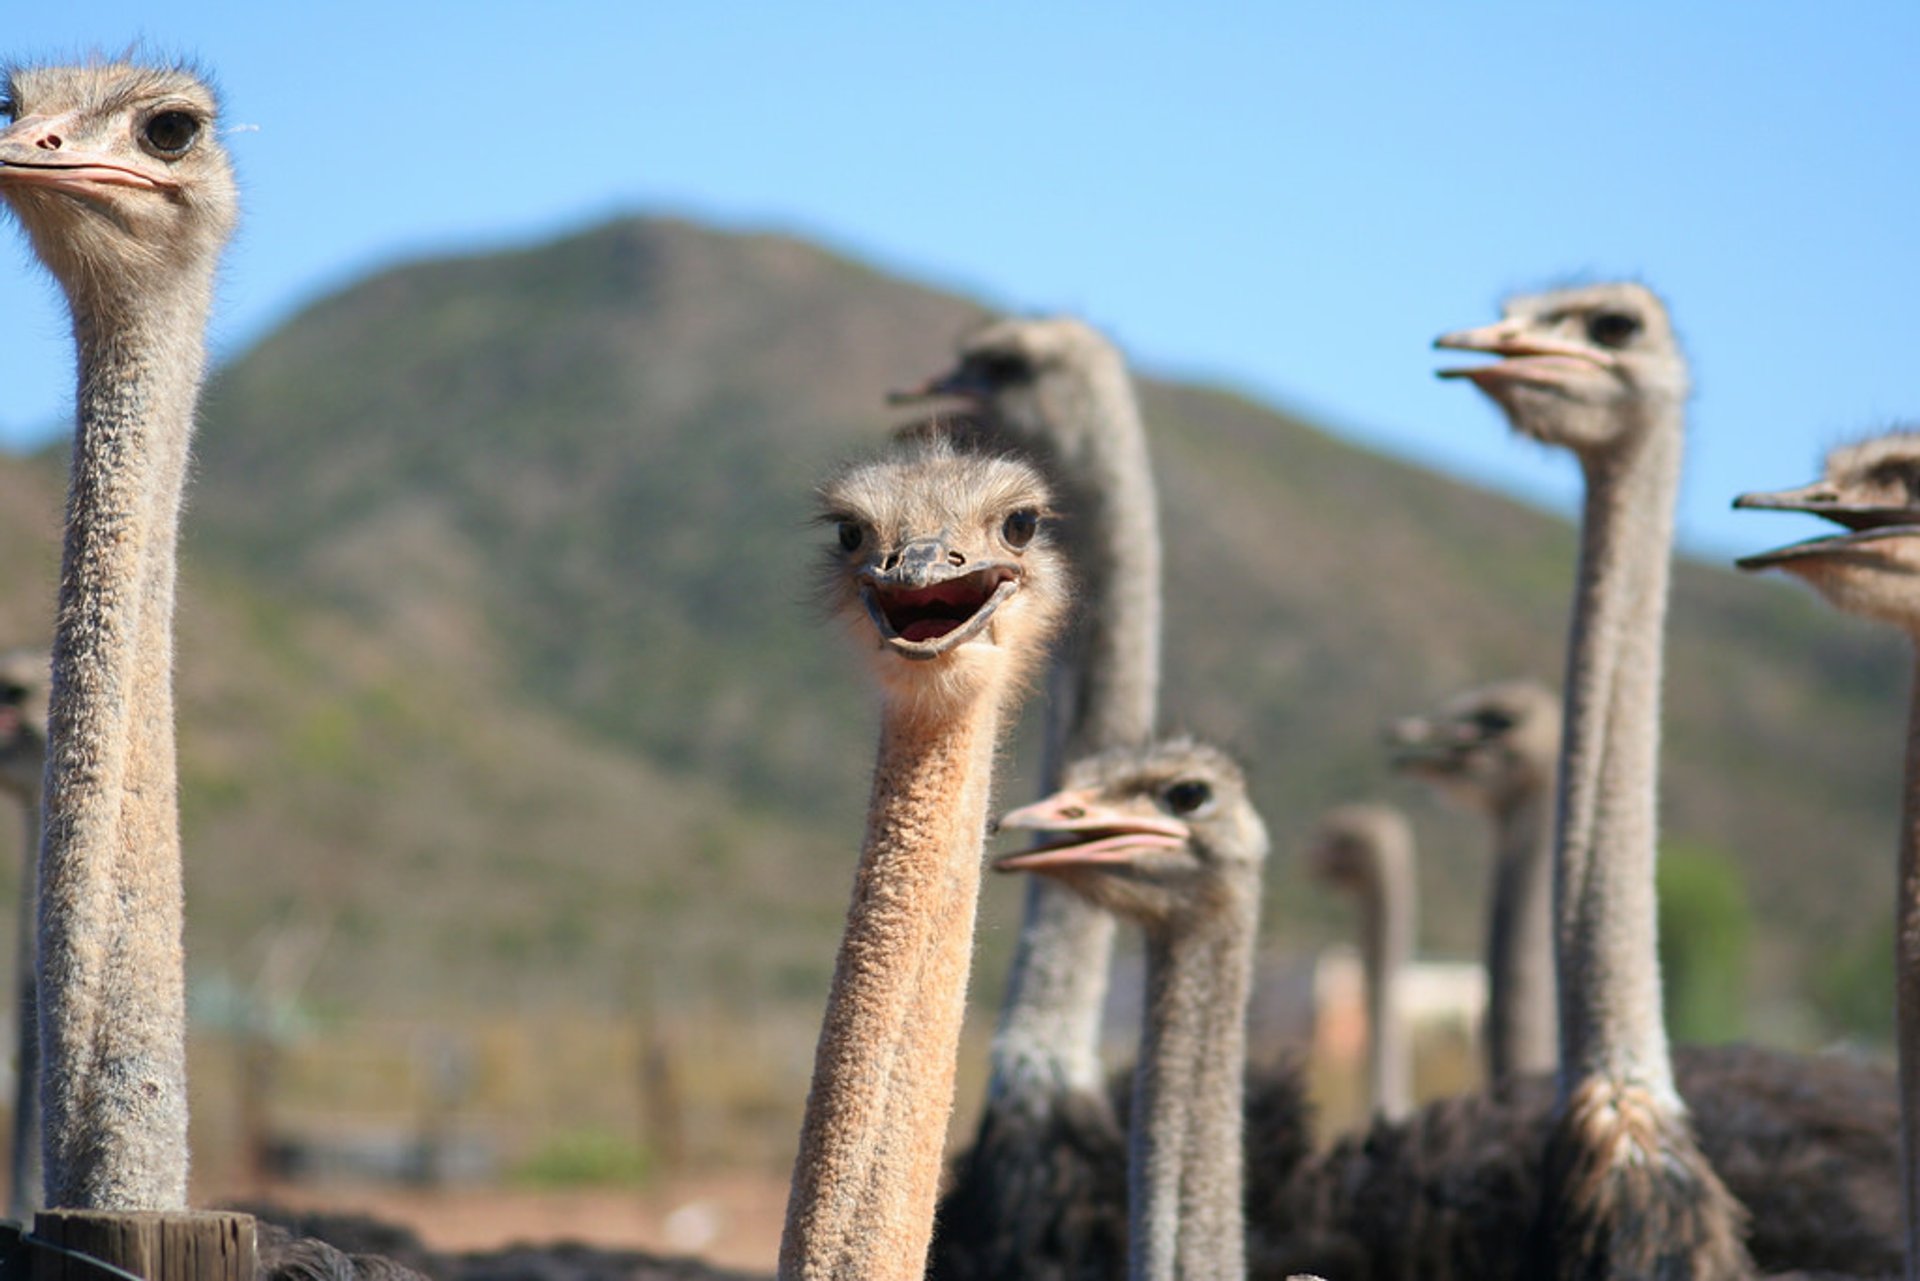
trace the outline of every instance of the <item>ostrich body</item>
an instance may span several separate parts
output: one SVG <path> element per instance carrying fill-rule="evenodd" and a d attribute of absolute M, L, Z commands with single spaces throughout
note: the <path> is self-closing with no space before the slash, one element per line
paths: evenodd
<path fill-rule="evenodd" d="M 23 823 L 16 931 L 16 1073 L 9 1158 L 9 1216 L 24 1222 L 40 1205 L 42 1178 L 39 1090 L 40 1064 L 36 971 L 37 904 L 37 864 L 41 827 L 41 797 L 45 767 L 48 661 L 44 648 L 0 654 L 0 788 L 13 796 L 21 809 Z"/>
<path fill-rule="evenodd" d="M 1497 1085 L 1521 1074 L 1552 1070 L 1558 1061 L 1551 896 L 1554 776 L 1561 735 L 1560 702 L 1546 687 L 1531 681 L 1507 681 L 1465 691 L 1428 715 L 1400 719 L 1390 730 L 1394 768 L 1430 782 L 1444 794 L 1492 819 L 1495 841 L 1486 952 L 1490 994 L 1485 1040 L 1489 1079 Z"/>
<path fill-rule="evenodd" d="M 868 653 L 882 692 L 882 725 L 866 834 L 808 1097 L 779 1261 L 782 1278 L 912 1278 L 925 1269 L 965 997 L 993 753 L 1014 694 L 1038 664 L 1064 604 L 1064 570 L 1040 526 L 1051 499 L 1036 470 L 1009 459 L 961 455 L 935 442 L 843 473 L 822 489 L 823 511 L 839 537 L 827 571 L 828 595 L 859 648 Z"/>
<path fill-rule="evenodd" d="M 1367 1086 L 1374 1113 L 1391 1120 L 1403 1118 L 1412 1110 L 1412 1067 L 1399 991 L 1413 951 L 1416 923 L 1413 837 L 1404 816 L 1387 806 L 1358 804 L 1339 807 L 1324 816 L 1309 845 L 1309 865 L 1317 876 L 1355 898 L 1361 911 L 1362 957 L 1366 991 L 1368 1030 Z"/>
<path fill-rule="evenodd" d="M 1687 371 L 1662 303 L 1644 286 L 1613 283 L 1512 299 L 1498 323 L 1441 337 L 1436 345 L 1495 354 L 1496 363 L 1441 374 L 1467 378 L 1500 405 L 1519 432 L 1574 453 L 1586 481 L 1579 574 L 1570 639 L 1556 837 L 1555 916 L 1560 1008 L 1559 1115 L 1546 1157 L 1547 1189 L 1536 1243 L 1543 1271 L 1568 1279 L 1633 1276 L 1732 1277 L 1751 1270 L 1741 1241 L 1744 1214 L 1697 1149 L 1674 1079 L 1661 1011 L 1654 892 L 1659 694 L 1674 502 L 1680 468 Z"/>
<path fill-rule="evenodd" d="M 1081 599 L 1049 671 L 1042 791 L 1058 788 L 1063 764 L 1112 748 L 1147 743 L 1156 724 L 1161 642 L 1161 553 L 1155 489 L 1144 429 L 1124 362 L 1117 350 L 1090 326 L 1070 318 L 1000 320 L 966 338 L 954 369 L 895 401 L 958 396 L 981 416 L 987 434 L 1033 455 L 1054 486 L 1063 515 L 1062 538 L 1076 568 Z M 1032 879 L 992 1048 L 989 1085 L 974 1144 L 956 1163 L 952 1186 L 943 1200 L 931 1270 L 945 1281 L 983 1281 L 1016 1272 L 1029 1278 L 1110 1277 L 1119 1267 L 1123 1224 L 1109 1211 L 1118 1191 L 1099 1172 L 1113 1169 L 1122 1143 L 1105 1094 L 1098 1044 L 1114 932 L 1112 918 L 1045 876 Z"/>
<path fill-rule="evenodd" d="M 1906 1227 L 1905 1276 L 1911 1281 L 1920 1276 L 1920 592 L 1914 588 L 1920 569 L 1920 431 L 1905 430 L 1836 450 L 1828 456 L 1823 479 L 1796 490 L 1741 496 L 1735 506 L 1816 513 L 1846 527 L 1848 532 L 1798 543 L 1738 561 L 1743 569 L 1779 568 L 1806 580 L 1839 609 L 1899 626 L 1912 639 L 1917 657 L 1910 714 L 1897 878 L 1895 961 L 1904 1212 Z"/>
<path fill-rule="evenodd" d="M 1055 835 L 1036 849 L 1000 858 L 996 869 L 1033 871 L 1056 878 L 1088 901 L 1140 925 L 1146 940 L 1147 1007 L 1134 1079 L 1129 1146 L 1129 1275 L 1136 1281 L 1227 1281 L 1245 1276 L 1241 1136 L 1245 1020 L 1267 837 L 1237 767 L 1221 753 L 1186 739 L 1139 749 L 1117 749 L 1074 764 L 1060 793 L 1002 817 L 1001 826 Z"/>
<path fill-rule="evenodd" d="M 106 64 L 14 71 L 5 94 L 13 124 L 0 132 L 0 193 L 69 301 L 79 354 L 78 414 L 56 627 L 41 869 L 40 989 L 47 1200 L 54 1206 L 103 1210 L 184 1208 L 188 1191 L 181 885 L 172 695 L 172 633 L 179 510 L 217 260 L 235 220 L 237 199 L 229 165 L 216 139 L 214 97 L 187 71 Z"/>

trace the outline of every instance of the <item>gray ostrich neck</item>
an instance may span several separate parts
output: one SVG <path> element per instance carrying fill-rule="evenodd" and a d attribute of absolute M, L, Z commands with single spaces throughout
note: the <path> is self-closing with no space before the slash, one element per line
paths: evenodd
<path fill-rule="evenodd" d="M 1411 1065 L 1399 992 L 1413 951 L 1414 918 L 1410 860 L 1381 859 L 1378 878 L 1362 896 L 1362 951 L 1369 1029 L 1367 1077 L 1372 1108 L 1389 1119 L 1403 1117 L 1412 1109 Z"/>
<path fill-rule="evenodd" d="M 181 888 L 172 705 L 172 625 L 177 527 L 194 398 L 202 372 L 206 290 L 161 288 L 154 299 L 74 298 L 75 328 L 80 350 L 79 425 L 70 486 L 56 633 L 41 871 L 40 1027 L 44 1058 L 44 1150 L 49 1204 L 67 1208 L 176 1210 L 186 1205 L 187 1136 Z"/>
<path fill-rule="evenodd" d="M 1656 803 L 1663 628 L 1680 453 L 1679 407 L 1675 404 L 1639 426 L 1618 450 L 1586 461 L 1587 492 L 1568 670 L 1555 881 L 1561 1041 L 1560 1087 L 1563 1101 L 1579 1081 L 1593 1077 L 1636 1082 L 1662 1097 L 1675 1098 L 1662 1014 L 1655 913 Z"/>
<path fill-rule="evenodd" d="M 1077 620 L 1062 641 L 1049 676 L 1042 792 L 1054 791 L 1067 762 L 1114 745 L 1143 743 L 1151 736 L 1157 712 L 1161 636 L 1160 547 L 1155 493 L 1141 420 L 1123 371 L 1116 367 L 1053 409 L 1078 419 L 1067 448 L 1042 451 L 1070 504 L 1069 545 L 1081 578 Z M 989 1098 L 1001 1103 L 1016 1093 L 1038 1103 L 1057 1089 L 1097 1090 L 1101 1083 L 1099 1042 L 1114 930 L 1112 918 L 1045 877 L 1033 877 L 1026 892 L 1024 915 L 991 1054 Z"/>
<path fill-rule="evenodd" d="M 1200 934 L 1172 938 L 1149 935 L 1147 953 L 1148 1003 L 1134 1085 L 1133 1120 L 1129 1137 L 1129 1276 L 1135 1281 L 1221 1281 L 1245 1276 L 1242 1177 L 1242 1133 L 1245 1014 L 1251 974 L 1253 922 L 1250 912 Z"/>
<path fill-rule="evenodd" d="M 1497 1081 L 1554 1068 L 1558 1050 L 1552 919 L 1552 788 L 1542 781 L 1519 790 L 1495 813 L 1496 845 L 1488 943 L 1489 1003 L 1486 1038 L 1490 1079 Z"/>
<path fill-rule="evenodd" d="M 1920 634 L 1915 635 L 1916 656 L 1906 755 L 1906 774 L 1898 873 L 1899 877 L 1896 940 L 1896 1025 L 1901 1122 L 1902 1177 L 1906 1235 L 1905 1277 L 1910 1281 L 1920 1278 Z"/>
<path fill-rule="evenodd" d="M 16 946 L 16 1043 L 17 1063 L 10 1156 L 10 1217 L 23 1222 L 41 1205 L 42 1177 L 39 1092 L 40 1074 L 36 955 L 38 899 L 37 866 L 41 829 L 41 812 L 37 788 L 18 797 L 23 815 Z"/>

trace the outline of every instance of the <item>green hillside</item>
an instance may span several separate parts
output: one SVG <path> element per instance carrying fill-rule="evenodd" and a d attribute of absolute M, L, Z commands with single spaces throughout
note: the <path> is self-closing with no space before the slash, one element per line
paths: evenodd
<path fill-rule="evenodd" d="M 890 421 L 880 394 L 933 372 L 982 309 L 790 239 L 631 219 L 516 252 L 403 265 L 311 306 L 224 370 L 209 389 L 189 519 L 182 728 L 195 969 L 244 974 L 277 927 L 299 920 L 328 940 L 308 993 L 353 1010 L 624 1000 L 636 993 L 771 1012 L 817 1012 L 859 828 L 873 735 L 870 699 L 809 605 L 810 485 L 831 461 L 877 442 Z M 1424 948 L 1463 954 L 1478 946 L 1483 835 L 1381 770 L 1380 723 L 1472 682 L 1515 674 L 1557 675 L 1573 550 L 1569 527 L 1521 505 L 1352 447 L 1276 411 L 1213 389 L 1145 383 L 1169 541 L 1168 723 L 1220 738 L 1244 754 L 1279 846 L 1269 933 L 1305 943 L 1338 935 L 1345 920 L 1285 856 L 1324 805 L 1377 793 L 1410 805 L 1423 831 Z M 1895 639 L 1839 619 L 1784 585 L 1683 564 L 1673 617 L 1665 814 L 1671 835 L 1736 857 L 1758 914 L 1759 995 L 1806 991 L 1824 940 L 1845 923 L 1887 914 L 1904 665 Z M 5 601 L 48 600 L 57 484 L 44 467 L 0 469 L 0 522 L 35 554 L 0 572 Z M 1015 887 L 994 885 L 984 910 L 988 1000 L 1012 929 Z M 0 642 L 44 628 L 44 609 L 19 605 Z"/>

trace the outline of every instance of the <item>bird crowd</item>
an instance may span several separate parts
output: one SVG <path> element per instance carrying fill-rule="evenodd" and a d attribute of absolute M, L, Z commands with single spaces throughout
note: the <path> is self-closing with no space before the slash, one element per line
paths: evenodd
<path fill-rule="evenodd" d="M 823 593 L 880 695 L 879 743 L 866 826 L 795 1159 L 778 1275 L 784 1278 L 1333 1278 L 1736 1278 L 1766 1274 L 1917 1275 L 1916 1126 L 1920 1126 L 1920 750 L 1899 851 L 1899 1078 L 1847 1060 L 1744 1048 L 1675 1052 L 1661 1016 L 1654 883 L 1662 639 L 1689 373 L 1664 302 L 1644 285 L 1619 282 L 1513 298 L 1498 321 L 1437 338 L 1471 362 L 1439 371 L 1485 394 L 1519 433 L 1574 455 L 1586 484 L 1563 697 L 1519 681 L 1487 684 L 1392 725 L 1394 765 L 1486 815 L 1493 829 L 1485 1089 L 1414 1108 L 1389 993 L 1410 936 L 1406 824 L 1378 806 L 1329 814 L 1310 851 L 1314 868 L 1362 899 L 1374 1017 L 1367 1130 L 1320 1145 L 1297 1070 L 1246 1071 L 1245 1020 L 1268 835 L 1234 760 L 1205 742 L 1158 736 L 1161 542 L 1145 431 L 1121 356 L 1075 319 L 1003 320 L 964 338 L 954 367 L 893 398 L 931 413 L 820 486 Z M 188 1202 L 182 910 L 171 680 L 176 539 L 214 275 L 237 208 L 212 93 L 188 70 L 107 62 L 14 70 L 0 100 L 0 198 L 68 299 L 79 356 L 77 421 L 44 738 L 36 726 L 44 659 L 0 666 L 0 782 L 37 815 L 38 886 L 22 1021 L 14 1208 L 182 1211 Z M 1920 633 L 1920 433 L 1897 433 L 1834 451 L 1820 480 L 1737 503 L 1825 516 L 1843 531 L 1740 561 L 1801 576 L 1838 607 Z M 1019 944 L 992 1044 L 990 1088 L 973 1142 L 950 1164 L 944 1156 L 998 745 L 1025 691 L 1045 684 L 1045 795 L 997 819 L 1033 842 L 991 865 L 1028 878 Z M 1131 1089 L 1110 1091 L 1097 1049 L 1115 926 L 1144 937 L 1147 995 Z M 273 1275 L 329 1276 L 399 1267 L 286 1240 L 261 1255 Z M 698 1275 L 695 1267 L 625 1259 L 619 1275 Z"/>

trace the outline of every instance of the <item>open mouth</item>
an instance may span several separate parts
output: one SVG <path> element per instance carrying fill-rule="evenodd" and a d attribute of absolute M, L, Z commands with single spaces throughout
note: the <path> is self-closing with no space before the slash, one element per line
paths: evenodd
<path fill-rule="evenodd" d="M 1141 826 L 1112 826 L 1074 832 L 995 859 L 991 867 L 1000 872 L 1033 871 L 1076 866 L 1129 864 L 1145 849 L 1178 850 L 1184 843 L 1183 837 L 1167 831 Z"/>
<path fill-rule="evenodd" d="M 983 631 L 995 610 L 1018 589 L 1018 574 L 1009 566 L 989 566 L 935 584 L 918 587 L 895 585 L 878 578 L 868 581 L 862 593 L 870 615 L 886 641 L 909 657 L 928 658 L 940 654 Z"/>

